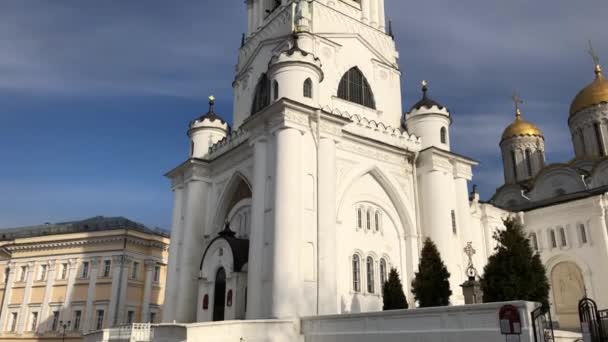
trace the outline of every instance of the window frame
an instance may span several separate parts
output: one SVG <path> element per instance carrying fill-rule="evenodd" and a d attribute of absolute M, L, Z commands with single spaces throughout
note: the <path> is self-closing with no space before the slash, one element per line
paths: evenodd
<path fill-rule="evenodd" d="M 367 293 L 371 294 L 375 294 L 376 293 L 375 282 L 374 258 L 372 256 L 368 256 L 366 259 L 366 285 Z"/>
<path fill-rule="evenodd" d="M 357 293 L 361 293 L 361 258 L 358 254 L 354 253 L 352 257 L 351 265 L 352 269 L 351 271 L 352 277 L 352 288 L 353 292 Z"/>
<path fill-rule="evenodd" d="M 311 78 L 307 78 L 304 82 L 303 87 L 303 97 L 306 98 L 312 99 L 312 93 L 313 89 L 312 80 Z"/>
<path fill-rule="evenodd" d="M 74 310 L 74 314 L 73 321 L 74 322 L 72 330 L 76 331 L 80 330 L 80 328 L 82 317 L 82 310 L 78 309 L 79 310 Z"/>
<path fill-rule="evenodd" d="M 533 233 L 530 233 L 530 238 L 532 245 L 533 250 L 536 252 L 540 251 L 539 250 L 538 236 L 537 235 L 535 232 L 531 232 Z"/>
<path fill-rule="evenodd" d="M 102 275 L 103 278 L 109 278 L 111 275 L 112 261 L 110 260 L 104 260 L 104 267 Z"/>
<path fill-rule="evenodd" d="M 103 309 L 97 309 L 96 312 L 96 318 L 95 323 L 96 329 L 94 330 L 99 330 L 103 329 L 104 318 L 105 314 L 105 310 Z"/>
<path fill-rule="evenodd" d="M 138 272 L 139 266 L 139 262 L 134 261 L 132 264 L 131 275 L 131 279 L 133 280 L 137 280 L 138 278 L 139 273 Z"/>
<path fill-rule="evenodd" d="M 549 237 L 551 245 L 551 248 L 557 248 L 558 246 L 557 240 L 557 236 L 555 231 L 554 229 L 550 229 L 549 232 Z"/>
<path fill-rule="evenodd" d="M 526 168 L 527 169 L 528 177 L 532 177 L 533 175 L 532 155 L 532 153 L 531 148 L 530 150 L 529 148 L 525 150 Z"/>
<path fill-rule="evenodd" d="M 588 244 L 589 240 L 587 232 L 586 225 L 581 223 L 577 225 L 579 226 L 578 227 L 580 239 L 582 245 Z"/>
<path fill-rule="evenodd" d="M 388 264 L 385 258 L 381 258 L 379 264 L 380 280 L 380 284 L 381 288 L 383 288 L 385 283 L 388 281 L 388 275 L 387 268 Z"/>
<path fill-rule="evenodd" d="M 447 145 L 447 130 L 445 126 L 442 126 L 440 130 L 440 139 L 441 143 Z"/>
<path fill-rule="evenodd" d="M 343 100 L 357 104 L 371 109 L 376 110 L 376 106 L 375 97 L 370 84 L 361 70 L 355 66 L 347 71 L 342 77 L 339 82 L 337 97 Z"/>
<path fill-rule="evenodd" d="M 30 314 L 30 319 L 29 326 L 30 330 L 27 330 L 31 332 L 36 332 L 38 325 L 38 321 L 39 315 L 38 311 L 32 311 Z"/>
<path fill-rule="evenodd" d="M 568 241 L 566 231 L 564 227 L 560 227 L 559 229 L 560 247 L 567 247 L 568 245 Z"/>
<path fill-rule="evenodd" d="M 81 279 L 88 279 L 89 275 L 90 265 L 89 261 L 83 261 L 81 267 L 81 273 L 80 275 Z"/>

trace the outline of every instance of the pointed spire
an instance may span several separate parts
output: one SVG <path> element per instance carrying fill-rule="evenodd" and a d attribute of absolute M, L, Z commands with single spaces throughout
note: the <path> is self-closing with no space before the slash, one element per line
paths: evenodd
<path fill-rule="evenodd" d="M 388 33 L 390 37 L 394 40 L 395 38 L 393 31 L 392 20 L 393 19 L 389 19 L 389 31 Z"/>
<path fill-rule="evenodd" d="M 241 43 L 241 47 L 242 49 L 245 45 L 246 39 L 246 35 L 244 32 L 242 35 Z"/>

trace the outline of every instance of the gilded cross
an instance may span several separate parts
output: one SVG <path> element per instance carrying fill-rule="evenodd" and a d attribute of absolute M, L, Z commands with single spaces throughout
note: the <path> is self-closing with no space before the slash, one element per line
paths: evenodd
<path fill-rule="evenodd" d="M 516 116 L 518 119 L 522 116 L 521 115 L 520 105 L 524 103 L 522 99 L 521 99 L 517 90 L 514 90 L 512 97 L 512 99 L 514 103 L 516 111 Z"/>
<path fill-rule="evenodd" d="M 589 41 L 589 48 L 588 52 L 592 58 L 595 66 L 597 66 L 601 63 L 599 63 L 599 58 L 594 49 L 592 43 L 590 39 Z"/>

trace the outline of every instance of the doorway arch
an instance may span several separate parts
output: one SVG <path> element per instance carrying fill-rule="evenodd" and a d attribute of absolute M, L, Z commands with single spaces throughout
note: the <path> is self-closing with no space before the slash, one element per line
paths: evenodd
<path fill-rule="evenodd" d="M 579 267 L 574 262 L 566 261 L 557 264 L 551 271 L 551 280 L 553 296 L 553 301 L 561 328 L 571 329 L 575 329 L 579 328 L 578 306 L 579 301 L 585 296 L 585 285 L 583 275 Z"/>
<path fill-rule="evenodd" d="M 216 273 L 214 296 L 213 317 L 213 321 L 224 321 L 225 317 L 225 308 L 226 286 L 226 274 L 225 270 L 222 266 Z"/>

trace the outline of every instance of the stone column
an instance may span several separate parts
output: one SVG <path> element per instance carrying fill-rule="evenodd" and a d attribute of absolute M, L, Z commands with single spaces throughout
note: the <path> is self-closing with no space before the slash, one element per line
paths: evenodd
<path fill-rule="evenodd" d="M 337 260 L 336 249 L 336 150 L 335 141 L 331 138 L 322 137 L 319 142 L 318 175 L 318 201 L 317 205 L 319 218 L 319 224 L 318 251 L 319 255 L 317 268 L 319 276 L 319 289 L 318 304 L 319 310 L 318 314 L 322 315 L 337 314 L 339 306 L 337 291 L 337 275 L 336 264 Z M 323 264 L 323 268 L 318 266 Z"/>
<path fill-rule="evenodd" d="M 267 154 L 268 143 L 266 137 L 260 137 L 254 143 L 254 160 L 251 219 L 251 232 L 250 237 L 249 260 L 247 294 L 247 309 L 246 316 L 248 320 L 255 319 L 263 319 L 264 313 L 262 307 L 264 295 L 263 290 L 264 242 L 264 231 L 266 227 L 265 221 L 266 185 L 268 175 L 267 166 L 268 161 Z"/>
<path fill-rule="evenodd" d="M 301 210 L 300 206 L 301 160 L 300 146 L 301 142 L 301 134 L 298 130 L 291 128 L 284 128 L 276 131 L 276 154 L 274 195 L 274 239 L 271 244 L 273 253 L 272 267 L 272 303 L 270 313 L 270 318 L 289 318 L 297 315 L 301 284 L 299 282 L 299 266 L 300 236 L 299 225 L 301 221 Z"/>
<path fill-rule="evenodd" d="M 183 235 L 182 257 L 178 266 L 180 270 L 179 285 L 175 319 L 181 323 L 190 323 L 196 321 L 196 314 L 198 305 L 197 300 L 198 279 L 200 271 L 199 269 L 203 251 L 201 248 L 208 202 L 206 200 L 208 196 L 209 184 L 205 181 L 201 180 L 196 176 L 192 176 L 187 185 L 186 200 L 185 204 L 186 208 Z"/>
<path fill-rule="evenodd" d="M 181 248 L 183 233 L 183 202 L 184 188 L 183 184 L 179 183 L 173 187 L 174 199 L 174 203 L 172 223 L 171 238 L 169 249 L 169 254 L 167 272 L 167 278 L 165 292 L 165 303 L 163 311 L 163 322 L 168 323 L 174 321 L 176 307 L 178 288 L 178 280 L 180 277 L 178 265 L 181 255 Z"/>
<path fill-rule="evenodd" d="M 9 275 L 5 285 L 5 289 L 4 298 L 2 305 L 2 310 L 0 316 L 0 329 L 4 329 L 6 326 L 6 320 L 8 308 L 8 304 L 10 303 L 10 299 L 12 292 L 11 290 L 13 285 L 16 270 L 17 266 L 14 262 L 10 262 L 6 264 L 9 269 Z"/>
<path fill-rule="evenodd" d="M 362 0 L 361 3 L 362 16 L 361 20 L 365 23 L 369 23 L 370 19 L 370 1 L 372 0 Z"/>
<path fill-rule="evenodd" d="M 141 322 L 144 323 L 148 322 L 149 318 L 149 314 L 150 310 L 149 310 L 151 295 L 153 279 L 154 270 L 157 264 L 155 260 L 147 259 L 145 262 L 145 278 L 144 293 L 142 302 L 141 313 Z"/>
<path fill-rule="evenodd" d="M 68 314 L 68 310 L 70 306 L 72 298 L 74 287 L 75 280 L 77 275 L 77 259 L 69 259 L 68 261 L 69 265 L 67 286 L 66 293 L 62 309 L 60 313 L 60 320 L 66 321 L 69 320 Z"/>
<path fill-rule="evenodd" d="M 371 1 L 370 18 L 370 25 L 374 27 L 378 27 L 378 1 L 380 0 L 369 0 Z"/>
<path fill-rule="evenodd" d="M 26 320 L 28 304 L 30 301 L 31 289 L 33 281 L 34 275 L 35 263 L 30 261 L 27 265 L 26 281 L 26 285 L 20 309 L 18 318 L 17 331 L 18 334 L 22 334 L 24 330 L 24 327 Z"/>
<path fill-rule="evenodd" d="M 117 255 L 112 257 L 112 277 L 111 296 L 109 304 L 108 313 L 106 320 L 111 327 L 115 324 L 116 320 L 118 306 L 119 296 L 121 281 L 120 281 L 122 269 L 123 259 L 123 255 Z"/>
<path fill-rule="evenodd" d="M 266 15 L 265 11 L 265 7 L 262 0 L 258 0 L 256 3 L 257 7 L 256 12 L 257 19 L 257 23 L 256 28 L 260 29 L 263 25 L 265 16 Z"/>
<path fill-rule="evenodd" d="M 96 288 L 96 284 L 99 271 L 102 261 L 101 257 L 96 257 L 90 260 L 91 267 L 89 285 L 87 291 L 87 298 L 85 310 L 84 315 L 84 320 L 82 320 L 80 325 L 80 329 L 83 333 L 87 333 L 91 327 L 91 323 L 90 323 L 93 318 L 93 314 L 94 310 L 93 302 L 95 298 Z M 71 323 L 74 324 L 74 322 Z"/>
<path fill-rule="evenodd" d="M 39 323 L 47 322 L 51 318 L 51 314 L 49 306 L 50 299 L 52 292 L 52 288 L 55 281 L 55 273 L 57 265 L 55 260 L 47 261 L 48 269 L 46 283 L 43 301 L 40 311 L 39 316 Z M 39 324 L 38 328 L 38 332 L 42 332 L 45 330 L 43 324 Z"/>
<path fill-rule="evenodd" d="M 116 314 L 116 324 L 121 324 L 126 323 L 126 306 L 128 301 L 127 294 L 128 285 L 128 281 L 130 277 L 129 266 L 133 263 L 133 258 L 129 256 L 124 256 L 122 260 L 122 275 L 120 279 L 120 285 L 118 302 L 118 306 Z"/>

